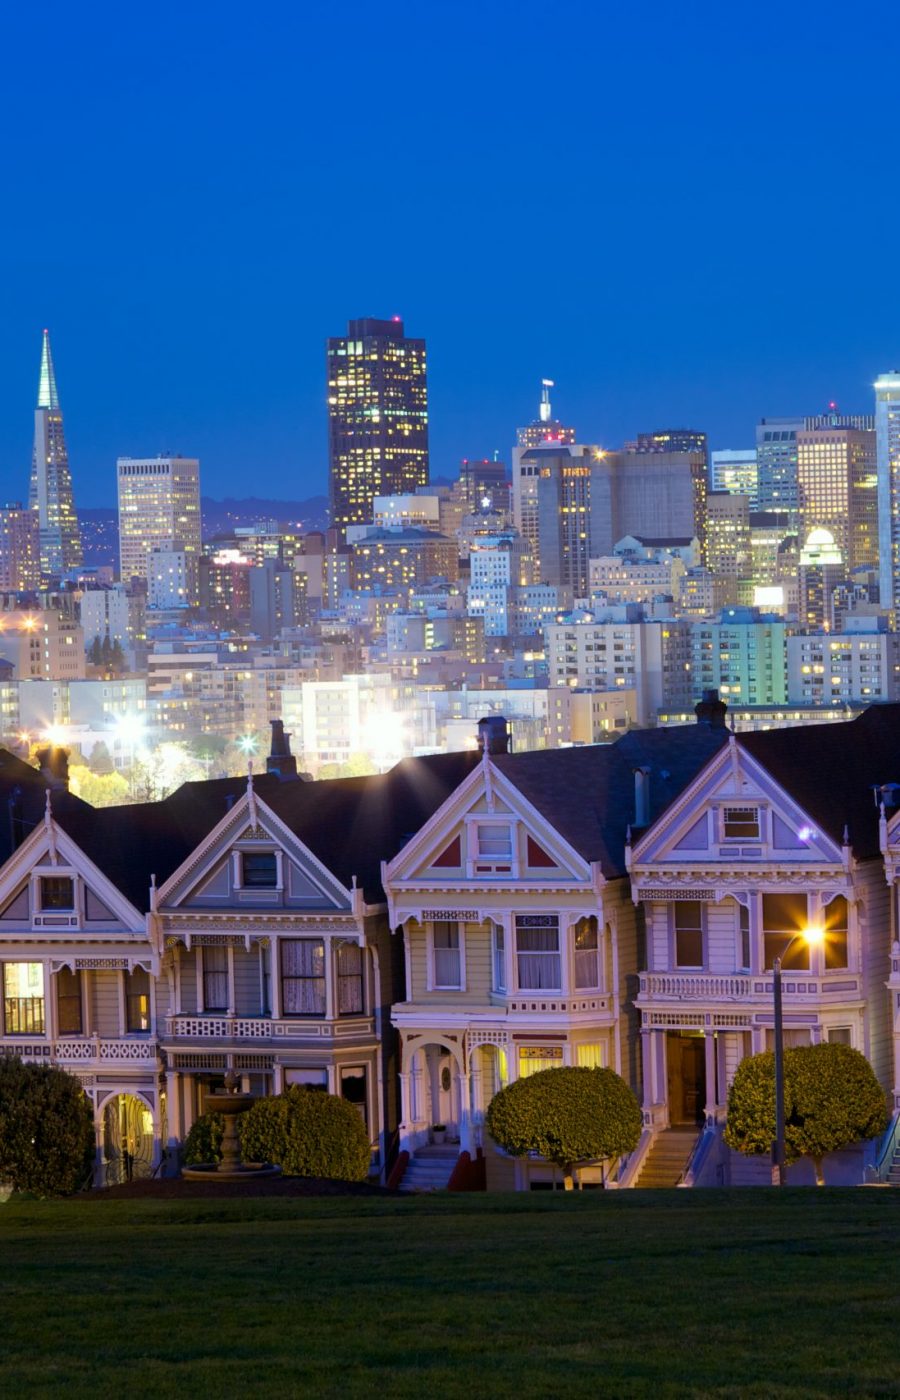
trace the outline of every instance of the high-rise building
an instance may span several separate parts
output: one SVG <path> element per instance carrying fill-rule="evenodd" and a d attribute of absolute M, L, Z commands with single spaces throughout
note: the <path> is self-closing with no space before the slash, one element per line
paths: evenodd
<path fill-rule="evenodd" d="M 848 570 L 876 563 L 878 557 L 877 460 L 875 429 L 827 425 L 797 432 L 797 458 L 800 543 L 804 544 L 814 528 L 824 528 L 830 532 Z"/>
<path fill-rule="evenodd" d="M 550 443 L 524 452 L 521 465 L 537 469 L 537 556 L 541 581 L 571 589 L 576 597 L 588 597 L 590 574 L 590 559 L 610 551 L 610 526 L 616 515 L 613 491 L 614 479 L 606 455 L 593 447 L 573 446 L 560 447 Z"/>
<path fill-rule="evenodd" d="M 896 610 L 900 607 L 900 371 L 895 370 L 880 375 L 875 385 L 876 411 L 878 529 L 880 580 L 880 599 L 882 608 Z"/>
<path fill-rule="evenodd" d="M 728 580 L 731 594 L 729 601 L 732 606 L 741 601 L 738 595 L 738 581 L 746 581 L 749 588 L 752 575 L 752 559 L 749 502 L 746 495 L 726 492 L 710 492 L 707 497 L 707 560 L 709 571 L 718 578 Z"/>
<path fill-rule="evenodd" d="M 425 340 L 406 337 L 401 317 L 386 320 L 365 318 L 349 321 L 347 336 L 330 338 L 327 343 L 330 495 L 331 523 L 343 536 L 348 525 L 371 523 L 374 496 L 410 494 L 429 480 L 428 417 Z"/>
<path fill-rule="evenodd" d="M 566 425 L 553 417 L 549 390 L 555 387 L 553 380 L 543 378 L 542 383 L 539 417 L 529 424 L 517 430 L 517 446 L 525 449 L 537 447 L 548 442 L 567 444 L 574 444 L 576 436 L 574 428 Z"/>
<path fill-rule="evenodd" d="M 196 567 L 201 551 L 201 529 L 199 460 L 176 456 L 142 459 L 122 457 L 117 460 L 120 576 L 124 583 L 136 578 L 149 582 L 151 553 L 155 550 L 184 552 L 191 576 L 190 601 L 195 603 L 197 586 Z"/>
<path fill-rule="evenodd" d="M 751 449 L 725 449 L 712 452 L 710 456 L 710 485 L 712 491 L 725 491 L 746 495 L 750 502 L 750 511 L 757 511 L 757 459 L 756 448 Z"/>
<path fill-rule="evenodd" d="M 37 513 L 31 509 L 23 509 L 21 503 L 17 502 L 0 507 L 0 591 L 21 592 L 40 589 L 41 581 L 40 538 Z"/>
<path fill-rule="evenodd" d="M 787 512 L 794 523 L 797 519 L 799 505 L 797 475 L 797 433 L 806 427 L 806 419 L 802 417 L 786 418 L 762 418 L 756 428 L 757 450 L 757 511 Z"/>
<path fill-rule="evenodd" d="M 633 448 L 639 452 L 688 453 L 701 453 L 708 462 L 708 439 L 706 433 L 699 430 L 683 428 L 684 429 L 664 429 L 649 433 L 639 433 Z"/>
<path fill-rule="evenodd" d="M 632 450 L 614 455 L 617 478 L 617 526 L 612 542 L 627 534 L 643 538 L 698 538 L 702 562 L 706 560 L 706 503 L 708 488 L 708 476 L 705 450 L 668 451 L 655 447 L 652 451 Z"/>
<path fill-rule="evenodd" d="M 846 580 L 847 572 L 842 555 L 830 531 L 822 527 L 812 529 L 800 550 L 799 573 L 799 614 L 801 625 L 818 629 L 832 625 L 832 595 L 835 589 Z"/>
<path fill-rule="evenodd" d="M 29 507 L 37 513 L 40 536 L 41 571 L 45 581 L 59 578 L 82 565 L 83 559 L 79 525 L 75 509 L 64 429 L 48 333 L 45 328 L 43 338 L 30 484 Z"/>

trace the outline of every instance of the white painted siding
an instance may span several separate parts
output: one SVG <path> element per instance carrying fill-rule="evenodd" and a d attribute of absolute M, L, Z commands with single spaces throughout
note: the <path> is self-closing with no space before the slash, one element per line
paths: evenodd
<path fill-rule="evenodd" d="M 120 1035 L 119 1008 L 119 986 L 122 974 L 114 971 L 93 971 L 90 975 L 91 1026 L 93 1031 L 100 1035 L 113 1038 Z"/>
<path fill-rule="evenodd" d="M 719 903 L 707 903 L 705 907 L 707 935 L 707 964 L 709 972 L 730 974 L 738 970 L 740 957 L 739 946 L 739 906 L 733 898 L 727 898 Z"/>

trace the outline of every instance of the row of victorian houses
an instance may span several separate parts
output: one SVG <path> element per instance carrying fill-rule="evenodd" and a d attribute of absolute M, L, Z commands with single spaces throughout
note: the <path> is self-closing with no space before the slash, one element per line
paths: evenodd
<path fill-rule="evenodd" d="M 374 1169 L 384 1175 L 401 1150 L 427 1157 L 437 1124 L 461 1150 L 484 1149 L 488 1187 L 549 1186 L 554 1173 L 544 1162 L 506 1159 L 484 1138 L 483 1116 L 493 1094 L 511 1080 L 557 1065 L 610 1065 L 631 1084 L 643 1104 L 644 1130 L 638 1149 L 605 1179 L 621 1187 L 639 1184 L 657 1154 L 671 1164 L 685 1185 L 768 1180 L 768 1163 L 736 1158 L 721 1139 L 729 1084 L 742 1057 L 772 1045 L 774 958 L 783 959 L 786 1043 L 838 1040 L 864 1051 L 900 1110 L 900 946 L 896 939 L 900 867 L 900 705 L 877 705 L 847 724 L 735 735 L 714 692 L 699 705 L 696 726 L 631 732 L 612 745 L 511 754 L 502 719 L 481 721 L 478 750 L 406 760 L 383 776 L 316 782 L 300 777 L 278 724 L 264 775 L 187 784 L 162 802 L 95 811 L 67 791 L 64 753 L 46 750 L 39 770 L 0 750 L 0 955 L 3 989 L 0 1049 L 68 1070 L 80 1080 L 94 1107 L 98 1179 L 174 1168 L 184 1136 L 230 1068 L 254 1094 L 273 1093 L 292 1083 L 323 1088 L 356 1104 L 371 1136 Z M 889 1171 L 897 1138 L 898 1112 L 884 1141 L 840 1156 L 831 1179 L 858 1180 Z M 585 1171 L 585 1181 L 601 1180 L 609 1165 Z"/>

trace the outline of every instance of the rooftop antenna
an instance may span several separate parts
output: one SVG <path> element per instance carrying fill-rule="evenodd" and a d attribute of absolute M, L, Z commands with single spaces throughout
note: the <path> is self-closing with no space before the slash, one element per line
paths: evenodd
<path fill-rule="evenodd" d="M 550 397 L 550 389 L 555 387 L 554 383 L 551 379 L 543 378 L 542 383 L 540 410 L 540 422 L 547 423 L 551 421 L 552 415 Z"/>

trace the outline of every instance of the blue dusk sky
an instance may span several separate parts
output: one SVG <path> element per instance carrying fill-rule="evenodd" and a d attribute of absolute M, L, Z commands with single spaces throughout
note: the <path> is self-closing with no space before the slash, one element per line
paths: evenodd
<path fill-rule="evenodd" d="M 714 447 L 748 446 L 758 416 L 818 411 L 833 397 L 846 412 L 870 410 L 875 373 L 900 363 L 897 259 L 898 185 L 893 160 L 897 85 L 893 5 L 804 4 L 495 2 L 224 4 L 70 4 L 6 7 L 0 67 L 2 206 L 0 226 L 0 494 L 10 500 L 26 493 L 42 326 L 50 326 L 78 504 L 113 504 L 115 455 L 175 451 L 200 456 L 205 494 L 302 497 L 327 487 L 324 342 L 352 317 L 403 315 L 408 332 L 428 339 L 433 473 L 448 474 L 462 455 L 509 454 L 517 423 L 533 418 L 542 375 L 558 381 L 553 408 L 587 440 L 613 447 L 639 431 L 677 425 L 707 429 Z"/>

